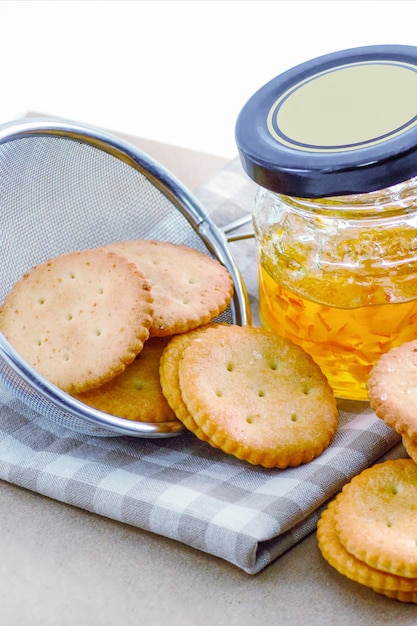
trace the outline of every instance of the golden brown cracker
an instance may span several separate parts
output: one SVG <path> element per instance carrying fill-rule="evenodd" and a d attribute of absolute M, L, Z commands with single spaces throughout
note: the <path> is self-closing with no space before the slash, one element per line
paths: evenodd
<path fill-rule="evenodd" d="M 162 353 L 169 338 L 151 338 L 146 341 L 141 351 L 134 361 L 119 375 L 100 387 L 78 395 L 77 398 L 83 402 L 106 413 L 131 420 L 145 422 L 161 422 L 175 420 L 175 414 L 169 406 L 162 392 L 159 375 L 159 364 Z"/>
<path fill-rule="evenodd" d="M 402 437 L 402 442 L 405 449 L 407 453 L 414 462 L 417 463 L 417 441 L 413 439 L 412 439 L 407 435 L 403 434 Z"/>
<path fill-rule="evenodd" d="M 389 426 L 395 429 L 398 433 L 407 435 L 411 438 L 417 438 L 417 339 L 394 348 L 381 357 L 371 370 L 368 381 L 368 394 L 371 407 L 380 418 Z"/>
<path fill-rule="evenodd" d="M 179 380 L 182 399 L 196 423 L 212 444 L 226 452 L 251 463 L 269 467 L 283 468 L 308 462 L 319 455 L 329 444 L 334 434 L 337 422 L 337 409 L 333 393 L 320 369 L 303 350 L 289 341 L 276 337 L 263 328 L 232 325 L 214 329 L 208 328 L 191 342 L 185 349 L 179 365 Z"/>
<path fill-rule="evenodd" d="M 378 593 L 383 594 L 389 597 L 408 602 L 415 602 L 417 598 L 417 579 L 404 577 L 380 571 L 366 564 L 347 551 L 340 541 L 336 530 L 335 515 L 341 494 L 339 494 L 321 514 L 317 527 L 317 535 L 318 545 L 324 559 L 337 571 L 348 578 L 372 589 Z"/>
<path fill-rule="evenodd" d="M 417 577 L 417 465 L 410 459 L 396 459 L 377 464 L 365 470 L 355 477 L 343 488 L 341 497 L 339 497 L 335 515 L 336 530 L 340 541 L 349 553 L 373 568 L 400 576 L 412 578 Z"/>
<path fill-rule="evenodd" d="M 99 250 L 86 250 L 64 254 L 38 265 L 21 278 L 6 297 L 1 310 L 0 327 L 5 336 L 26 361 L 53 383 L 69 393 L 79 393 L 98 386 L 109 380 L 122 371 L 136 357 L 148 337 L 152 319 L 152 297 L 149 283 L 142 272 L 124 257 L 109 251 Z"/>
<path fill-rule="evenodd" d="M 150 331 L 150 336 L 168 336 L 188 331 L 207 323 L 223 312 L 230 303 L 233 293 L 233 282 L 228 270 L 215 259 L 193 248 L 168 242 L 149 240 L 139 240 L 110 243 L 106 248 L 122 254 L 135 263 L 147 276 L 152 288 L 154 310 L 153 321 Z"/>

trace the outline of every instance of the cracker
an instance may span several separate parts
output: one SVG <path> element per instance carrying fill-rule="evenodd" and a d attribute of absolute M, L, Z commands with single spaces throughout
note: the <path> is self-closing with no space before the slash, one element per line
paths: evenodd
<path fill-rule="evenodd" d="M 417 438 L 417 339 L 403 344 L 382 355 L 371 371 L 368 380 L 368 394 L 371 406 L 377 415 L 389 426 L 395 429 L 398 433 L 407 435 L 411 438 Z"/>
<path fill-rule="evenodd" d="M 142 272 L 124 257 L 105 250 L 86 250 L 64 254 L 38 265 L 20 279 L 6 297 L 0 313 L 0 328 L 6 337 L 24 359 L 51 382 L 69 393 L 79 393 L 103 384 L 125 369 L 127 364 L 133 361 L 148 337 L 152 319 L 152 301 L 149 283 Z"/>
<path fill-rule="evenodd" d="M 413 439 L 412 439 L 407 435 L 403 434 L 402 437 L 402 442 L 405 449 L 407 453 L 414 462 L 417 463 L 417 441 Z"/>
<path fill-rule="evenodd" d="M 407 602 L 417 602 L 417 580 L 387 573 L 371 567 L 348 552 L 340 541 L 336 530 L 335 515 L 341 494 L 339 494 L 321 514 L 317 527 L 317 534 L 318 546 L 324 559 L 336 570 L 341 574 L 354 581 L 372 589 L 378 593 Z"/>
<path fill-rule="evenodd" d="M 417 465 L 410 459 L 397 459 L 378 464 L 365 470 L 351 480 L 342 490 L 342 495 L 338 500 L 335 516 L 336 529 L 339 539 L 349 553 L 373 568 L 400 576 L 412 578 L 417 577 Z"/>
<path fill-rule="evenodd" d="M 168 336 L 188 331 L 207 323 L 223 312 L 230 303 L 233 293 L 233 281 L 228 271 L 220 262 L 197 250 L 183 245 L 151 240 L 138 240 L 112 243 L 105 247 L 125 255 L 129 259 L 137 264 L 147 276 L 152 288 L 154 303 L 153 323 L 150 329 L 150 336 Z"/>
<path fill-rule="evenodd" d="M 291 342 L 275 336 L 263 328 L 232 325 L 205 329 L 185 349 L 179 365 L 179 379 L 181 395 L 189 413 L 211 443 L 225 452 L 256 465 L 284 468 L 308 462 L 323 452 L 333 437 L 337 422 L 337 409 L 332 390 L 320 369 L 303 350 Z"/>
<path fill-rule="evenodd" d="M 191 431 L 200 439 L 208 442 L 208 438 L 205 434 L 199 427 L 185 405 L 182 398 L 179 382 L 179 365 L 184 351 L 191 341 L 208 327 L 204 325 L 189 332 L 173 336 L 170 340 L 163 352 L 160 362 L 160 381 L 163 393 L 168 403 L 174 412 L 178 420 L 180 420 L 187 429 Z M 215 323 L 211 323 L 209 327 L 217 327 Z"/>
<path fill-rule="evenodd" d="M 148 340 L 135 360 L 119 375 L 98 388 L 78 395 L 77 398 L 83 402 L 106 413 L 131 420 L 151 423 L 175 420 L 175 414 L 169 406 L 162 392 L 159 375 L 159 364 L 162 353 L 169 338 L 153 338 Z"/>

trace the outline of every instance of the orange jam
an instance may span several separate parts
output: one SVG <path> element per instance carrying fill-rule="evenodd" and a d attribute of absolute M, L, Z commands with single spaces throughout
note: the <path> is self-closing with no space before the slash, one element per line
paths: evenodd
<path fill-rule="evenodd" d="M 263 325 L 275 333 L 289 338 L 306 350 L 320 366 L 334 390 L 336 396 L 361 400 L 367 399 L 366 382 L 371 367 L 382 353 L 403 342 L 412 340 L 417 334 L 417 300 L 409 302 L 358 307 L 351 309 L 344 309 L 316 303 L 299 296 L 279 286 L 262 267 L 260 273 L 260 317 Z"/>
<path fill-rule="evenodd" d="M 338 397 L 367 400 L 366 383 L 370 370 L 380 355 L 392 347 L 417 337 L 417 260 L 412 253 L 417 243 L 417 230 L 413 227 L 386 229 L 365 231 L 357 230 L 336 234 L 327 242 L 316 232 L 309 242 L 305 231 L 298 229 L 296 216 L 285 229 L 276 224 L 270 225 L 263 231 L 259 243 L 259 284 L 260 316 L 262 324 L 278 335 L 286 337 L 303 347 L 321 367 Z"/>

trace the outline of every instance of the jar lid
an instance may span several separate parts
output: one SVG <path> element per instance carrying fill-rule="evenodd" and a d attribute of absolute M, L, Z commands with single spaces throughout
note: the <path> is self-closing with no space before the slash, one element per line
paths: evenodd
<path fill-rule="evenodd" d="M 385 45 L 355 48 L 325 55 L 298 65 L 273 79 L 256 92 L 243 107 L 236 122 L 236 141 L 242 164 L 247 174 L 262 187 L 291 196 L 314 198 L 367 192 L 385 188 L 417 175 L 417 46 Z"/>

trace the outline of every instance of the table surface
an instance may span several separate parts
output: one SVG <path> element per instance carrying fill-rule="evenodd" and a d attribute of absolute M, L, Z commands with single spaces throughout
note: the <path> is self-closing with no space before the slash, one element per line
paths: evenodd
<path fill-rule="evenodd" d="M 254 626 L 269 624 L 337 626 L 341 625 L 417 624 L 417 606 L 390 600 L 339 575 L 321 558 L 314 532 L 256 576 L 246 574 L 231 564 L 177 542 L 78 509 L 0 481 L 0 626 L 70 626 L 117 626 L 121 625 L 172 626 Z M 130 141 L 159 161 L 192 190 L 225 164 L 224 159 L 123 135 Z"/>

